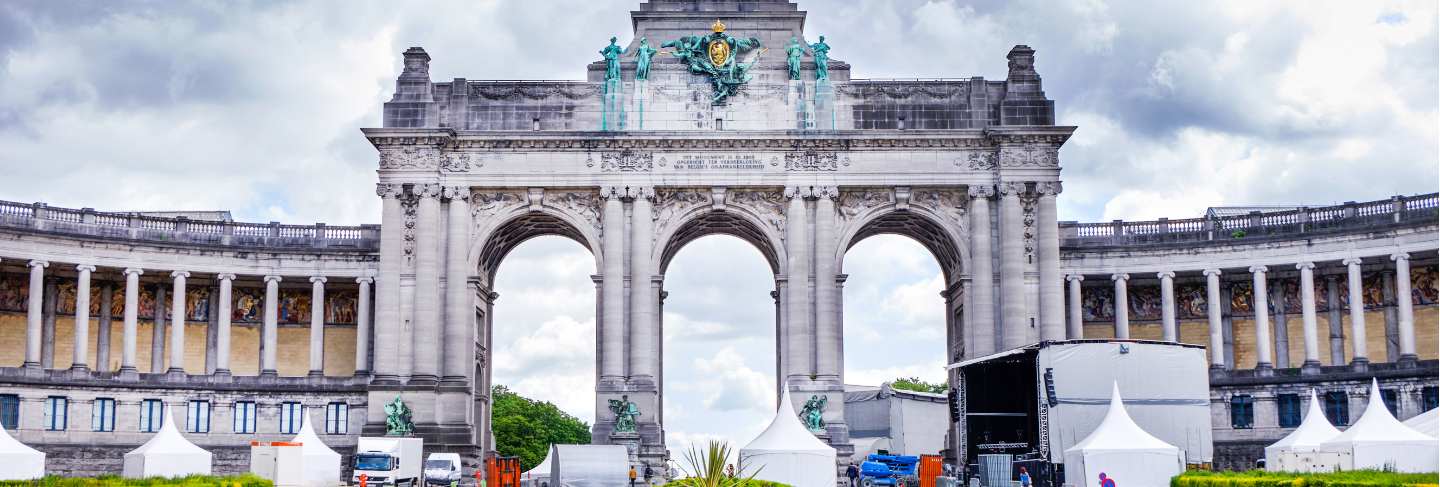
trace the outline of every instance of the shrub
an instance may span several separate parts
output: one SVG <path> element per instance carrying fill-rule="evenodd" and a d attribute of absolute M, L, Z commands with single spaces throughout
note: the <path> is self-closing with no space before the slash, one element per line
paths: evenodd
<path fill-rule="evenodd" d="M 133 479 L 110 475 L 92 478 L 48 476 L 37 480 L 27 481 L 0 481 L 0 486 L 75 487 L 167 487 L 171 486 L 190 487 L 273 487 L 273 482 L 251 474 L 229 476 L 211 476 L 195 475 L 173 478 L 156 477 L 140 479 Z"/>
<path fill-rule="evenodd" d="M 1423 474 L 1408 474 L 1367 470 L 1311 474 L 1307 473 L 1271 472 L 1259 470 L 1242 472 L 1215 472 L 1197 471 L 1187 472 L 1172 479 L 1170 487 L 1391 487 L 1436 486 L 1437 475 L 1433 473 Z"/>

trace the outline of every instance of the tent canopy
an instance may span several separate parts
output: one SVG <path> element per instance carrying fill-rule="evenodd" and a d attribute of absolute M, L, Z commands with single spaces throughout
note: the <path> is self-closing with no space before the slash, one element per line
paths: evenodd
<path fill-rule="evenodd" d="M 1341 434 L 1339 430 L 1332 425 L 1324 415 L 1319 403 L 1317 395 L 1313 387 L 1310 392 L 1310 404 L 1301 424 L 1290 434 L 1265 449 L 1269 454 L 1273 448 L 1276 452 L 1287 449 L 1313 449 L 1318 447 L 1323 443 Z"/>
<path fill-rule="evenodd" d="M 1167 485 L 1172 477 L 1183 471 L 1183 455 L 1180 449 L 1155 437 L 1137 425 L 1125 410 L 1119 391 L 1118 382 L 1112 382 L 1112 393 L 1109 407 L 1104 418 L 1093 432 L 1064 452 L 1066 485 L 1094 487 L 1102 485 L 1101 477 L 1111 479 L 1120 485 Z"/>
<path fill-rule="evenodd" d="M 1396 419 L 1384 404 L 1377 380 L 1373 379 L 1368 404 L 1361 418 L 1345 431 L 1323 443 L 1326 447 L 1358 444 L 1363 443 L 1415 442 L 1435 442 L 1434 438 L 1407 427 Z"/>
<path fill-rule="evenodd" d="M 769 426 L 739 452 L 739 461 L 745 473 L 755 475 L 757 479 L 778 482 L 798 487 L 832 487 L 836 484 L 837 468 L 835 449 L 819 439 L 802 424 L 794 410 L 789 385 L 786 385 L 775 416 Z"/>
<path fill-rule="evenodd" d="M 1440 444 L 1435 438 L 1405 426 L 1395 418 L 1384 404 L 1377 381 L 1372 380 L 1369 400 L 1363 415 L 1347 430 L 1322 444 L 1320 449 L 1340 455 L 1339 466 L 1343 469 L 1384 469 L 1405 472 L 1434 472 L 1437 467 L 1437 452 L 1440 448 Z"/>
<path fill-rule="evenodd" d="M 171 477 L 195 474 L 210 475 L 212 467 L 212 454 L 188 441 L 175 426 L 173 416 L 167 406 L 160 431 L 143 445 L 125 454 L 123 473 L 125 477 L 138 478 L 159 476 Z"/>
<path fill-rule="evenodd" d="M 1403 424 L 1408 427 L 1431 436 L 1440 437 L 1440 408 L 1433 408 L 1428 411 L 1404 421 Z"/>
<path fill-rule="evenodd" d="M 1109 409 L 1100 424 L 1092 433 L 1070 448 L 1065 452 L 1102 451 L 1165 451 L 1178 453 L 1179 449 L 1148 433 L 1134 422 L 1124 408 L 1117 382 L 1112 387 L 1112 395 Z"/>
<path fill-rule="evenodd" d="M 309 412 L 303 414 L 302 426 L 299 432 L 291 442 L 301 443 L 302 455 L 304 460 L 305 480 L 307 485 L 320 486 L 332 486 L 339 483 L 341 470 L 341 455 L 330 448 L 321 440 L 313 428 Z"/>
<path fill-rule="evenodd" d="M 8 434 L 0 423 L 0 480 L 26 480 L 38 478 L 44 476 L 45 453 L 36 450 L 25 445 Z"/>

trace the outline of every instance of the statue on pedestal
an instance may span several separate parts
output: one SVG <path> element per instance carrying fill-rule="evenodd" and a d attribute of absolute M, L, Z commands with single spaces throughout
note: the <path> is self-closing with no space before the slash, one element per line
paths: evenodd
<path fill-rule="evenodd" d="M 830 47 L 825 42 L 825 36 L 819 35 L 819 42 L 810 46 L 816 66 L 816 77 L 817 81 L 828 80 L 828 54 Z"/>
<path fill-rule="evenodd" d="M 621 399 L 613 399 L 609 400 L 609 408 L 615 415 L 615 425 L 613 431 L 617 433 L 632 433 L 636 431 L 636 427 L 637 419 L 641 414 L 636 404 L 628 400 L 628 395 L 622 395 Z"/>
<path fill-rule="evenodd" d="M 815 432 L 823 432 L 825 428 L 823 420 L 823 412 L 827 402 L 827 396 L 813 395 L 810 399 L 806 401 L 801 410 L 798 414 L 801 420 L 810 431 Z"/>
<path fill-rule="evenodd" d="M 390 403 L 383 406 L 386 416 L 386 436 L 409 436 L 413 434 L 414 426 L 412 420 L 412 414 L 410 410 L 403 402 L 399 395 Z"/>
<path fill-rule="evenodd" d="M 657 50 L 649 46 L 647 38 L 641 37 L 639 45 L 636 49 L 633 56 L 637 58 L 637 65 L 635 77 L 636 80 L 648 80 L 650 70 L 651 60 Z"/>
<path fill-rule="evenodd" d="M 616 44 L 617 38 L 611 36 L 609 45 L 599 51 L 605 59 L 606 65 L 605 81 L 619 80 L 621 76 L 619 60 L 624 51 Z"/>
<path fill-rule="evenodd" d="M 786 48 L 788 72 L 790 80 L 795 81 L 801 79 L 801 60 L 806 51 L 806 46 L 793 36 Z"/>

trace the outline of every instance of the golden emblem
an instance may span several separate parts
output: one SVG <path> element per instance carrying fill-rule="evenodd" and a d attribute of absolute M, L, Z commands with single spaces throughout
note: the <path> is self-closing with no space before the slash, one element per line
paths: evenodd
<path fill-rule="evenodd" d="M 713 65 L 717 67 L 724 66 L 730 58 L 731 50 L 724 38 L 712 40 L 708 45 L 707 49 L 710 60 Z"/>
<path fill-rule="evenodd" d="M 716 33 L 721 33 L 725 31 L 726 25 L 718 19 L 712 24 L 712 31 Z"/>

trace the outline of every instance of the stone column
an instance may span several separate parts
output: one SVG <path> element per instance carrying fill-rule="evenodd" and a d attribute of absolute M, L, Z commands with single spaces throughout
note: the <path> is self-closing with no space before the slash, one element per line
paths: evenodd
<path fill-rule="evenodd" d="M 1114 325 L 1115 329 L 1114 334 L 1116 339 L 1129 339 L 1129 333 L 1128 312 L 1129 308 L 1128 297 L 1128 280 L 1130 276 L 1125 273 L 1115 273 L 1110 276 L 1114 284 Z"/>
<path fill-rule="evenodd" d="M 123 311 L 122 356 L 121 366 L 119 371 L 122 376 L 127 375 L 133 376 L 139 372 L 136 366 L 136 353 L 138 329 L 138 313 L 140 286 L 139 276 L 144 273 L 142 269 L 136 268 L 125 268 L 124 273 L 126 278 L 125 299 Z"/>
<path fill-rule="evenodd" d="M 312 377 L 324 377 L 324 336 L 325 314 L 325 284 L 328 278 L 321 276 L 313 276 L 309 279 L 312 284 L 309 348 L 309 370 L 307 376 Z"/>
<path fill-rule="evenodd" d="M 215 308 L 217 329 L 216 344 L 216 367 L 213 375 L 223 377 L 231 376 L 230 364 L 231 348 L 231 331 L 233 280 L 237 277 L 233 274 L 223 273 L 216 276 L 219 283 L 218 297 Z"/>
<path fill-rule="evenodd" d="M 97 335 L 96 358 L 94 369 L 100 372 L 110 372 L 111 342 L 111 327 L 113 319 L 113 285 L 107 281 L 101 284 L 98 321 L 97 326 Z"/>
<path fill-rule="evenodd" d="M 152 332 L 150 373 L 162 373 L 165 369 L 165 352 L 167 316 L 170 310 L 166 310 L 167 296 L 166 287 L 156 284 L 155 289 L 155 299 L 153 315 L 154 316 Z"/>
<path fill-rule="evenodd" d="M 1162 314 L 1162 340 L 1169 342 L 1178 342 L 1178 332 L 1176 320 L 1176 313 L 1174 293 L 1174 285 L 1173 280 L 1176 274 L 1172 271 L 1165 271 L 1157 274 L 1161 284 Z"/>
<path fill-rule="evenodd" d="M 980 357 L 996 352 L 996 328 L 994 297 L 995 285 L 991 250 L 992 242 L 989 198 L 994 197 L 994 188 L 989 186 L 969 186 L 968 192 L 971 199 L 970 226 L 972 235 L 970 240 L 971 250 L 972 299 L 973 309 L 967 310 L 972 316 L 973 357 Z"/>
<path fill-rule="evenodd" d="M 1397 307 L 1399 338 L 1399 358 L 1397 362 L 1413 364 L 1418 358 L 1416 351 L 1416 338 L 1413 313 L 1413 302 L 1409 260 L 1409 254 L 1404 252 L 1391 255 L 1391 260 L 1395 262 L 1395 300 Z"/>
<path fill-rule="evenodd" d="M 472 319 L 474 312 L 473 294 L 469 287 L 468 250 L 472 220 L 470 209 L 470 188 L 466 186 L 445 187 L 445 197 L 449 199 L 447 206 L 446 269 L 446 314 L 444 336 L 444 361 L 442 371 L 442 380 L 447 383 L 460 386 L 466 385 L 474 359 L 473 347 L 474 343 Z"/>
<path fill-rule="evenodd" d="M 170 273 L 173 280 L 173 290 L 171 300 L 171 318 L 169 367 L 166 372 L 172 374 L 184 374 L 185 350 L 185 324 L 187 320 L 186 313 L 186 280 L 189 276 L 190 272 L 177 270 Z"/>
<path fill-rule="evenodd" d="M 1085 276 L 1078 274 L 1073 274 L 1066 277 L 1068 283 L 1069 305 L 1069 327 L 1066 338 L 1071 339 L 1083 339 L 1083 307 L 1082 282 Z"/>
<path fill-rule="evenodd" d="M 601 287 L 602 301 L 600 382 L 605 383 L 622 383 L 625 375 L 624 286 L 625 273 L 624 238 L 625 222 L 621 188 L 607 187 L 602 189 L 602 195 L 605 199 L 603 211 L 601 239 L 603 266 Z"/>
<path fill-rule="evenodd" d="M 77 372 L 87 372 L 89 355 L 88 351 L 89 343 L 90 299 L 91 273 L 97 268 L 92 265 L 78 265 L 75 305 L 74 337 L 73 356 L 71 370 Z"/>
<path fill-rule="evenodd" d="M 46 369 L 55 369 L 54 362 L 57 308 L 59 292 L 58 281 L 54 278 L 46 278 L 44 282 L 41 313 L 42 317 L 41 368 Z"/>
<path fill-rule="evenodd" d="M 402 340 L 400 306 L 400 282 L 404 255 L 404 211 L 400 198 L 403 191 L 401 184 L 377 184 L 376 193 L 382 200 L 382 228 L 380 242 L 380 257 L 375 295 L 375 351 L 372 384 L 381 385 L 394 385 L 399 383 L 398 351 Z"/>
<path fill-rule="evenodd" d="M 1327 301 L 1329 305 L 1327 318 L 1330 338 L 1330 365 L 1344 365 L 1344 337 L 1340 306 L 1338 276 L 1331 274 L 1326 276 L 1326 289 Z"/>
<path fill-rule="evenodd" d="M 1253 266 L 1248 269 L 1252 273 L 1253 283 L 1252 291 L 1253 301 L 1252 306 L 1256 338 L 1257 369 L 1264 370 L 1273 368 L 1272 343 L 1270 331 L 1267 282 L 1266 278 L 1267 266 Z"/>
<path fill-rule="evenodd" d="M 1221 306 L 1222 302 L 1221 297 L 1220 280 L 1221 270 L 1217 268 L 1210 268 L 1203 271 L 1206 278 L 1206 298 L 1209 335 L 1211 369 L 1223 370 L 1225 366 L 1223 319 Z"/>
<path fill-rule="evenodd" d="M 808 240 L 805 232 L 808 221 L 804 190 L 798 187 L 786 188 L 786 196 L 790 201 L 786 214 L 787 278 L 784 296 L 787 319 L 785 324 L 787 341 L 786 352 L 787 378 L 797 383 L 808 381 L 811 373 L 810 364 L 811 351 L 809 347 L 814 334 L 809 324 L 809 304 L 807 299 L 809 284 L 808 259 Z"/>
<path fill-rule="evenodd" d="M 355 376 L 365 376 L 370 374 L 369 350 L 370 346 L 371 320 L 371 286 L 374 281 L 374 277 L 365 276 L 356 279 L 358 287 L 358 296 L 355 315 L 357 331 L 356 333 Z"/>
<path fill-rule="evenodd" d="M 816 187 L 815 224 L 815 249 L 814 264 L 815 274 L 816 344 L 816 374 L 823 380 L 839 384 L 843 371 L 841 362 L 843 354 L 842 333 L 838 310 L 840 301 L 835 265 L 836 214 L 835 201 L 839 191 L 833 186 Z"/>
<path fill-rule="evenodd" d="M 1352 366 L 1363 369 L 1369 361 L 1367 351 L 1362 272 L 1362 260 L 1357 257 L 1349 257 L 1342 262 L 1347 266 L 1347 276 L 1349 311 L 1351 322 Z"/>
<path fill-rule="evenodd" d="M 44 269 L 50 264 L 46 261 L 38 260 L 31 260 L 28 264 L 30 270 L 27 300 L 27 314 L 26 351 L 23 367 L 31 369 L 41 369 L 41 364 L 43 324 L 42 308 L 45 283 L 44 278 Z"/>
<path fill-rule="evenodd" d="M 1020 194 L 1025 191 L 1025 182 L 1008 182 L 1000 184 L 1000 221 L 1001 237 L 1000 241 L 1001 321 L 1002 349 L 1009 350 L 1025 345 L 1028 340 L 1024 278 L 1024 230 L 1023 213 L 1020 200 Z"/>
<path fill-rule="evenodd" d="M 655 191 L 649 187 L 631 187 L 632 201 L 630 247 L 630 352 L 631 362 L 630 379 L 638 383 L 654 384 L 658 376 L 659 362 L 658 352 L 659 346 L 655 315 L 657 295 L 653 282 L 654 272 L 651 259 L 651 250 L 653 239 L 652 200 Z"/>
<path fill-rule="evenodd" d="M 1318 335 L 1318 323 L 1316 314 L 1314 288 L 1314 262 L 1301 262 L 1295 266 L 1300 270 L 1300 296 L 1302 307 L 1302 315 L 1304 348 L 1305 358 L 1301 368 L 1305 369 L 1311 369 L 1317 372 L 1320 365 Z"/>
<path fill-rule="evenodd" d="M 265 287 L 265 299 L 264 303 L 261 348 L 261 377 L 278 377 L 277 365 L 278 329 L 278 311 L 279 291 L 278 286 L 283 277 L 276 275 L 268 275 L 264 277 Z"/>
<path fill-rule="evenodd" d="M 415 238 L 415 285 L 413 319 L 415 332 L 410 344 L 416 352 L 412 357 L 413 366 L 409 383 L 417 385 L 435 384 L 438 380 L 440 354 L 433 351 L 443 349 L 441 336 L 440 269 L 440 231 L 439 227 L 440 211 L 440 186 L 436 184 L 424 184 L 413 187 L 418 199 Z"/>
<path fill-rule="evenodd" d="M 1039 262 L 1039 315 L 1040 340 L 1061 340 L 1066 338 L 1063 286 L 1064 282 L 1060 269 L 1060 259 L 1057 210 L 1056 205 L 1057 196 L 1061 191 L 1061 182 L 1037 182 L 1038 199 L 1036 205 L 1036 255 Z"/>

